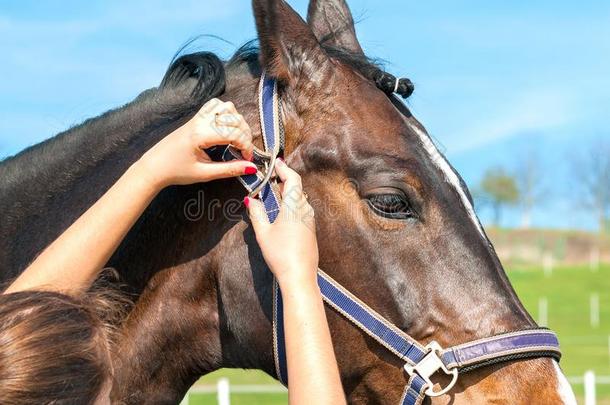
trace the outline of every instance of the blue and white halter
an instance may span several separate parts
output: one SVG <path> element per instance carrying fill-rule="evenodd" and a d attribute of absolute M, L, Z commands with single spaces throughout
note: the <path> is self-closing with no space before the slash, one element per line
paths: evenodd
<path fill-rule="evenodd" d="M 344 316 L 357 327 L 405 362 L 404 369 L 409 377 L 401 401 L 401 405 L 420 405 L 426 396 L 434 397 L 448 393 L 456 383 L 459 374 L 492 364 L 526 358 L 549 357 L 559 361 L 561 354 L 557 337 L 552 331 L 544 328 L 529 329 L 502 334 L 469 342 L 444 349 L 434 341 L 424 346 L 392 324 L 322 271 L 318 270 L 317 280 L 325 303 Z M 264 174 L 246 175 L 238 178 L 252 197 L 258 195 L 264 204 L 270 223 L 276 220 L 280 207 L 280 197 L 275 185 L 270 181 L 276 158 L 283 153 L 284 134 L 280 113 L 280 106 L 276 80 L 263 73 L 259 88 L 259 109 L 265 152 L 255 152 L 255 161 L 265 168 Z M 274 279 L 273 294 L 273 338 L 276 372 L 280 381 L 287 386 L 288 378 L 284 334 L 282 297 L 277 281 Z M 213 159 L 225 161 L 242 158 L 233 148 L 212 149 L 210 155 Z M 431 377 L 439 371 L 451 377 L 451 381 L 445 387 L 435 391 Z"/>

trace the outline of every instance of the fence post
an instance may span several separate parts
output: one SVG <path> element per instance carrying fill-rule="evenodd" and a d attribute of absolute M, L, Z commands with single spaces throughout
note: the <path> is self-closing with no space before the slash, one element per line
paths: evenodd
<path fill-rule="evenodd" d="M 543 270 L 545 277 L 551 277 L 553 272 L 554 263 L 554 259 L 552 253 L 548 252 L 546 252 L 543 257 Z"/>
<path fill-rule="evenodd" d="M 544 327 L 548 326 L 548 301 L 546 297 L 541 297 L 540 299 L 539 297 L 538 310 L 538 325 Z"/>
<path fill-rule="evenodd" d="M 599 327 L 600 321 L 599 295 L 596 293 L 592 293 L 590 296 L 590 324 L 592 328 L 596 328 Z"/>
<path fill-rule="evenodd" d="M 596 388 L 595 375 L 593 371 L 590 370 L 585 372 L 584 377 L 584 385 L 585 405 L 596 405 Z"/>
<path fill-rule="evenodd" d="M 228 378 L 220 378 L 217 383 L 217 397 L 218 405 L 230 405 L 230 384 Z"/>

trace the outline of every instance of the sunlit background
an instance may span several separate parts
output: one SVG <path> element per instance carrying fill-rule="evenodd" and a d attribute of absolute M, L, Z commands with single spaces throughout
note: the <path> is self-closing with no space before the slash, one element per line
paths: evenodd
<path fill-rule="evenodd" d="M 417 89 L 407 103 L 470 186 L 480 216 L 489 231 L 517 289 L 533 317 L 559 331 L 567 354 L 563 365 L 581 395 L 581 375 L 590 368 L 600 375 L 610 375 L 610 268 L 603 262 L 610 262 L 610 129 L 610 2 L 529 1 L 491 2 L 350 0 L 360 40 L 369 56 L 381 58 L 391 73 L 411 78 Z M 0 157 L 6 157 L 104 111 L 128 102 L 144 90 L 158 85 L 170 60 L 187 40 L 199 37 L 190 48 L 210 50 L 227 59 L 238 46 L 256 36 L 249 0 L 117 1 L 0 1 Z M 307 0 L 290 0 L 290 4 L 305 15 Z M 610 387 L 599 384 L 598 400 L 609 393 Z M 248 404 L 257 400 L 247 395 Z M 594 306 L 600 308 L 595 319 Z"/>

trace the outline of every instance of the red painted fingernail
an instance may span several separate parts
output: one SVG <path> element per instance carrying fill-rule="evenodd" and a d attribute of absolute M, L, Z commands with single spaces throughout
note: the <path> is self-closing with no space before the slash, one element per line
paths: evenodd
<path fill-rule="evenodd" d="M 257 169 L 256 167 L 252 167 L 248 166 L 249 167 L 246 167 L 244 171 L 245 175 L 251 175 L 256 174 L 258 170 Z"/>
<path fill-rule="evenodd" d="M 246 208 L 248 208 L 250 204 L 250 198 L 247 196 L 246 196 L 243 201 L 244 204 Z"/>

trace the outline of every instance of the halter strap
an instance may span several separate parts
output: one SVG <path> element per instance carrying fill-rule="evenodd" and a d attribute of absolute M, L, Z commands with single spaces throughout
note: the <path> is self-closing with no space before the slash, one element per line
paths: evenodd
<path fill-rule="evenodd" d="M 322 270 L 318 269 L 317 280 L 324 302 L 345 317 L 352 323 L 396 356 L 405 362 L 404 368 L 409 377 L 401 401 L 401 405 L 420 405 L 426 396 L 439 396 L 448 393 L 456 382 L 459 374 L 494 363 L 532 357 L 549 357 L 559 361 L 561 356 L 557 335 L 544 327 L 502 334 L 469 342 L 444 349 L 436 341 L 424 346 L 395 326 L 343 287 Z M 270 181 L 275 159 L 284 151 L 284 132 L 280 116 L 280 107 L 276 80 L 263 73 L 259 88 L 259 111 L 265 151 L 255 153 L 255 162 L 266 169 L 265 174 L 243 175 L 238 179 L 251 194 L 259 192 L 270 222 L 274 222 L 280 210 L 280 200 L 276 185 Z M 287 387 L 288 382 L 282 296 L 277 280 L 273 280 L 273 350 L 277 377 Z M 215 147 L 206 151 L 212 159 L 226 161 L 241 158 L 240 154 L 231 147 Z M 450 384 L 436 392 L 431 377 L 439 371 L 451 377 Z"/>

